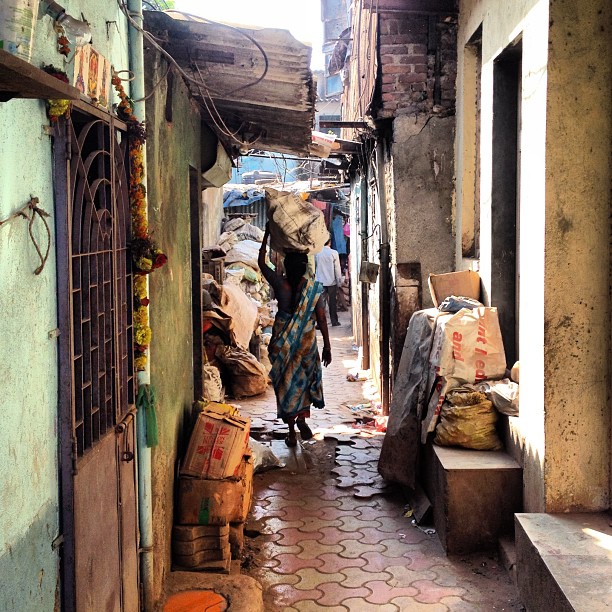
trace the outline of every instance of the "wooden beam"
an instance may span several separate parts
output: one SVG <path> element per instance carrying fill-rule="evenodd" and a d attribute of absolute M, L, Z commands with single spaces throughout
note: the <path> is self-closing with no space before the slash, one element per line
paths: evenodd
<path fill-rule="evenodd" d="M 320 127 L 325 129 L 336 128 L 367 128 L 368 126 L 367 122 L 359 121 L 326 120 L 322 120 L 318 123 Z"/>
<path fill-rule="evenodd" d="M 364 8 L 380 12 L 405 12 L 425 14 L 457 13 L 457 4 L 456 0 L 364 0 Z"/>

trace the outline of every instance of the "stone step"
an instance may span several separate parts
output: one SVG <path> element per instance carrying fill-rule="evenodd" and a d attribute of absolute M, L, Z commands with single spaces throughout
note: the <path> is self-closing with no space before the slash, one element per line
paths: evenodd
<path fill-rule="evenodd" d="M 495 549 L 501 536 L 513 533 L 513 514 L 522 510 L 522 470 L 518 463 L 503 451 L 479 451 L 459 448 L 441 447 L 430 443 L 426 448 L 422 484 L 433 506 L 434 526 L 448 555 Z"/>
<path fill-rule="evenodd" d="M 597 612 L 612 609 L 612 518 L 608 513 L 544 514 L 520 513 L 515 516 L 515 535 L 517 559 L 517 580 L 522 601 L 530 612 L 583 612 Z"/>

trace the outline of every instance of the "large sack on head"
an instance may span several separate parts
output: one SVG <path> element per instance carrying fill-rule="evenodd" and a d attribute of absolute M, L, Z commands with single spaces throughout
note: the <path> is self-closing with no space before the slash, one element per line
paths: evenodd
<path fill-rule="evenodd" d="M 266 391 L 268 381 L 268 375 L 264 366 L 258 362 L 254 355 L 244 350 L 235 347 L 225 346 L 220 346 L 217 350 L 216 355 L 225 367 L 228 374 L 227 381 L 232 396 L 237 399 L 258 395 Z"/>
<path fill-rule="evenodd" d="M 271 240 L 271 247 L 276 251 L 283 253 L 287 251 L 296 251 L 314 254 L 320 252 L 329 238 L 329 233 L 325 224 L 324 216 L 320 210 L 294 193 L 278 191 L 271 188 L 265 187 L 266 199 L 268 206 L 268 218 Z"/>

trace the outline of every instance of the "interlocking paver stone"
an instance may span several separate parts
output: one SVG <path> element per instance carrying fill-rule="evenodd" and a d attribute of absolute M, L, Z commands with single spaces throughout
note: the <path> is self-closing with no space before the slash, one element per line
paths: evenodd
<path fill-rule="evenodd" d="M 333 574 L 321 572 L 313 568 L 303 568 L 296 572 L 299 581 L 295 583 L 296 588 L 303 590 L 308 590 L 321 587 L 324 584 L 333 582 L 338 583 L 344 579 L 344 574 L 338 573 Z"/>
<path fill-rule="evenodd" d="M 367 545 L 355 540 L 345 540 L 340 543 L 343 550 L 339 552 L 340 556 L 351 558 L 356 558 L 361 556 L 365 553 L 371 553 L 376 552 L 381 553 L 385 550 L 383 546 L 379 544 L 373 545 Z"/>
<path fill-rule="evenodd" d="M 365 571 L 361 568 L 346 568 L 341 570 L 341 572 L 344 576 L 344 580 L 339 581 L 344 587 L 355 587 L 366 586 L 368 582 L 378 581 L 376 580 L 385 581 L 391 579 L 391 574 L 385 572 L 373 573 Z"/>
<path fill-rule="evenodd" d="M 341 313 L 342 328 L 331 327 L 333 362 L 324 372 L 325 410 L 313 412 L 310 424 L 316 435 L 313 440 L 300 443 L 299 453 L 306 468 L 302 473 L 285 468 L 255 475 L 252 517 L 258 520 L 252 530 L 262 533 L 253 540 L 254 562 L 249 573 L 263 584 L 266 612 L 456 612 L 504 610 L 518 612 L 521 608 L 509 577 L 487 556 L 453 559 L 447 558 L 436 534 L 427 534 L 404 515 L 404 502 L 400 491 L 384 484 L 376 468 L 384 435 L 366 427 L 354 426 L 354 415 L 346 406 L 378 401 L 372 381 L 355 383 L 346 381 L 347 370 L 358 370 L 352 361 L 358 355 L 351 347 L 349 313 Z M 242 401 L 242 413 L 253 418 L 254 432 L 265 440 L 277 439 L 275 448 L 279 449 L 287 427 L 275 418 L 275 398 L 270 387 L 264 395 Z"/>
<path fill-rule="evenodd" d="M 322 540 L 324 536 L 320 531 L 304 532 L 294 528 L 288 528 L 279 530 L 281 537 L 278 541 L 278 544 L 286 546 L 300 543 L 307 540 Z"/>
<path fill-rule="evenodd" d="M 350 598 L 343 601 L 343 605 L 345 605 L 350 612 L 401 612 L 401 610 L 409 610 L 408 608 L 399 610 L 401 609 L 392 603 L 388 603 L 384 605 L 372 604 L 362 599 L 356 598 Z"/>
<path fill-rule="evenodd" d="M 294 607 L 287 609 L 290 610 L 297 610 L 297 612 L 350 612 L 350 610 L 343 606 L 334 606 L 330 607 L 321 605 L 317 602 L 312 600 L 304 600 L 296 603 Z"/>
<path fill-rule="evenodd" d="M 363 587 L 357 588 L 347 588 L 342 586 L 338 583 L 327 583 L 316 587 L 323 592 L 323 596 L 317 601 L 323 605 L 339 605 L 346 599 L 350 597 L 359 597 L 364 598 L 372 592 Z"/>
<path fill-rule="evenodd" d="M 339 555 L 326 553 L 318 556 L 317 559 L 323 562 L 323 565 L 319 568 L 322 573 L 331 573 L 342 572 L 344 575 L 346 569 L 355 567 L 359 568 L 365 565 L 366 561 L 361 558 L 350 558 L 340 557 Z"/>
<path fill-rule="evenodd" d="M 415 600 L 416 600 L 422 603 L 432 603 L 439 602 L 442 598 L 450 596 L 461 596 L 465 593 L 465 589 L 456 587 L 444 587 L 432 581 L 418 580 L 410 585 L 419 591 L 415 596 Z"/>
<path fill-rule="evenodd" d="M 316 558 L 323 553 L 344 553 L 344 546 L 345 542 L 349 542 L 351 541 L 346 541 L 341 544 L 334 544 L 330 545 L 315 541 L 307 540 L 300 543 L 302 550 L 299 554 L 299 557 L 303 559 L 312 559 Z"/>
<path fill-rule="evenodd" d="M 294 554 L 279 554 L 276 558 L 279 562 L 278 566 L 274 568 L 274 573 L 279 573 L 292 575 L 299 570 L 303 568 L 316 568 L 321 567 L 325 564 L 320 558 L 308 559 L 303 559 L 298 557 Z"/>
<path fill-rule="evenodd" d="M 389 584 L 383 581 L 373 581 L 365 584 L 364 586 L 370 590 L 371 594 L 365 598 L 368 602 L 376 604 L 383 604 L 388 602 L 391 598 L 401 596 L 408 596 L 410 597 L 418 593 L 417 589 L 413 587 L 400 587 L 398 588 L 390 587 Z"/>
<path fill-rule="evenodd" d="M 400 565 L 387 566 L 385 570 L 392 577 L 386 582 L 392 587 L 406 587 L 417 581 L 428 580 L 432 581 L 437 580 L 439 576 L 436 572 L 430 571 L 416 571 Z"/>

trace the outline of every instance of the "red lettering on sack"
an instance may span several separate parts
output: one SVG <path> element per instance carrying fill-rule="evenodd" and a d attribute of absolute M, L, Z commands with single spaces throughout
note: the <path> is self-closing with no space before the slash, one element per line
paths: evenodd
<path fill-rule="evenodd" d="M 474 350 L 475 353 L 483 355 L 487 355 L 488 354 L 486 350 L 476 347 Z"/>
<path fill-rule="evenodd" d="M 453 357 L 455 361 L 463 362 L 465 360 L 462 356 L 462 334 L 458 332 L 453 332 L 452 338 L 453 352 Z"/>
<path fill-rule="evenodd" d="M 223 456 L 223 449 L 219 448 L 215 448 L 213 451 L 212 456 L 213 459 L 217 460 L 221 460 Z"/>
<path fill-rule="evenodd" d="M 214 428 L 214 424 L 210 422 L 206 422 L 204 426 L 204 431 L 208 433 L 210 433 L 212 432 Z"/>

